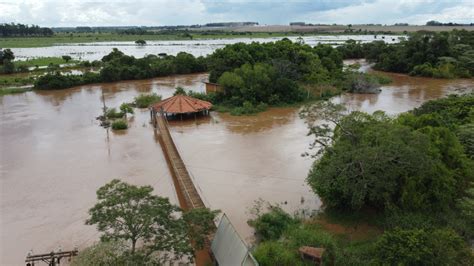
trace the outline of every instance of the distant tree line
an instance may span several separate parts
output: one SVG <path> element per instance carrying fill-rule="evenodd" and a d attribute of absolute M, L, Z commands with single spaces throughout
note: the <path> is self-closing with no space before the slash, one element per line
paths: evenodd
<path fill-rule="evenodd" d="M 427 26 L 473 26 L 474 24 L 474 23 L 454 23 L 452 22 L 444 23 L 437 21 L 431 20 L 426 23 Z"/>
<path fill-rule="evenodd" d="M 17 24 L 13 23 L 9 24 L 7 23 L 3 23 L 5 24 L 0 24 L 0 36 L 5 37 L 16 37 L 39 36 L 51 36 L 55 33 L 49 28 L 44 27 L 40 27 L 37 25 Z"/>
<path fill-rule="evenodd" d="M 410 35 L 408 39 L 404 39 L 400 43 L 394 44 L 388 44 L 383 41 L 376 41 L 364 44 L 351 40 L 342 45 L 337 48 L 341 53 L 345 59 L 354 58 L 365 58 L 371 62 L 375 63 L 374 68 L 379 70 L 403 73 L 408 73 L 412 75 L 440 78 L 454 78 L 459 77 L 468 78 L 474 76 L 474 32 L 463 30 L 454 30 L 450 32 L 431 32 L 421 31 Z"/>
<path fill-rule="evenodd" d="M 207 70 L 206 62 L 204 57 L 197 58 L 190 54 L 181 52 L 174 56 L 169 55 L 160 57 L 155 55 L 149 55 L 143 58 L 138 59 L 124 54 L 115 47 L 112 52 L 102 58 L 101 62 L 93 62 L 93 65 L 103 66 L 99 73 L 88 72 L 82 75 L 64 75 L 58 72 L 45 75 L 38 78 L 35 83 L 35 88 L 40 89 L 62 89 L 74 86 L 93 83 L 104 82 L 110 82 L 122 80 L 127 80 L 144 79 L 175 74 L 185 74 L 203 72 Z"/>

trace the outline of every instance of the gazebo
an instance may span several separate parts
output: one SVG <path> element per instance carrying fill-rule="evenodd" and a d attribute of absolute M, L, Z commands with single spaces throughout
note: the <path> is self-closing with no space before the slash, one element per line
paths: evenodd
<path fill-rule="evenodd" d="M 180 115 L 195 114 L 209 114 L 209 111 L 213 105 L 209 102 L 205 101 L 188 96 L 186 95 L 178 94 L 174 96 L 163 100 L 159 102 L 154 104 L 150 107 L 152 115 L 156 115 L 157 112 L 166 117 L 176 115 Z"/>

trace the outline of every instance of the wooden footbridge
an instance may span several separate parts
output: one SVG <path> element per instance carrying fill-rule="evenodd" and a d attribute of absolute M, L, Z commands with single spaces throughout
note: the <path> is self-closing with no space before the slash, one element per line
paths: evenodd
<path fill-rule="evenodd" d="M 180 206 L 184 211 L 199 208 L 206 208 L 204 203 L 194 184 L 190 175 L 182 159 L 169 131 L 167 119 L 163 112 L 159 114 L 152 110 L 151 117 L 155 127 L 159 131 L 156 137 L 157 137 L 160 143 L 169 168 L 172 176 Z M 204 249 L 195 252 L 195 262 L 197 266 L 208 265 L 212 262 L 211 258 L 210 239 L 207 240 Z M 157 133 L 155 129 L 155 134 Z"/>
<path fill-rule="evenodd" d="M 152 117 L 155 126 L 159 131 L 158 138 L 162 148 L 173 179 L 181 208 L 187 210 L 206 207 L 200 195 L 197 190 L 187 169 L 174 143 L 168 128 L 168 123 L 166 117 L 162 114 L 153 113 Z"/>

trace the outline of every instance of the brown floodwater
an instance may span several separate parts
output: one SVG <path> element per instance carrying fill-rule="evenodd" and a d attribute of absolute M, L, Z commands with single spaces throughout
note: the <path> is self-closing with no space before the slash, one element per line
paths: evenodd
<path fill-rule="evenodd" d="M 141 93 L 155 92 L 166 97 L 170 96 L 177 85 L 196 91 L 204 91 L 203 81 L 207 80 L 207 73 L 144 80 L 82 86 L 60 91 L 32 91 L 21 94 L 0 96 L 0 265 L 20 265 L 31 248 L 35 254 L 51 251 L 60 247 L 64 250 L 76 247 L 82 248 L 98 240 L 99 235 L 93 226 L 84 225 L 88 210 L 96 202 L 95 191 L 111 179 L 118 178 L 136 185 L 151 185 L 158 195 L 169 197 L 171 202 L 177 203 L 172 181 L 159 144 L 149 123 L 149 111 L 136 109 L 134 116 L 130 117 L 130 129 L 118 134 L 101 128 L 95 119 L 101 112 L 103 91 L 107 106 L 116 107 Z M 305 124 L 298 116 L 298 108 L 274 108 L 254 116 L 238 117 L 212 112 L 210 117 L 170 122 L 172 135 L 205 203 L 213 209 L 220 209 L 228 215 L 242 237 L 248 241 L 252 241 L 252 231 L 246 222 L 249 217 L 248 209 L 259 199 L 281 204 L 289 212 L 301 209 L 316 210 L 322 204 L 304 181 L 312 164 L 312 159 L 299 156 L 307 150 L 310 142 Z M 382 93 L 375 95 L 359 95 L 345 94 L 333 100 L 347 105 L 350 109 L 372 112 L 379 109 L 393 115 L 419 106 L 422 102 L 449 94 L 473 89 L 473 80 L 441 80 L 409 77 L 404 75 L 388 74 L 395 82 L 382 88 Z"/>

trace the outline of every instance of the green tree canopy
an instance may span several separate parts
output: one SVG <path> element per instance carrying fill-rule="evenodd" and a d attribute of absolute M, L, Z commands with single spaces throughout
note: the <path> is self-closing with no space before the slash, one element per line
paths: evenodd
<path fill-rule="evenodd" d="M 455 135 L 447 129 L 429 127 L 416 130 L 380 112 L 371 115 L 359 112 L 353 112 L 347 116 L 343 116 L 343 108 L 329 103 L 325 103 L 319 106 L 314 106 L 302 112 L 308 121 L 311 134 L 315 136 L 313 147 L 319 148 L 319 154 L 324 153 L 315 164 L 308 177 L 308 181 L 311 186 L 323 200 L 327 206 L 353 210 L 369 207 L 381 210 L 396 207 L 408 210 L 445 209 L 452 206 L 472 177 L 469 170 L 470 165 L 467 161 L 459 142 Z M 318 117 L 330 121 L 335 128 L 333 133 L 330 125 L 317 123 Z"/>
<path fill-rule="evenodd" d="M 140 256 L 152 258 L 157 252 L 164 254 L 171 259 L 176 259 L 185 256 L 191 257 L 193 250 L 192 241 L 202 243 L 202 239 L 210 233 L 216 213 L 205 209 L 183 215 L 186 217 L 192 217 L 192 219 L 184 219 L 180 209 L 169 202 L 167 198 L 163 198 L 152 194 L 153 189 L 149 186 L 138 187 L 117 180 L 113 180 L 97 190 L 98 201 L 94 207 L 89 210 L 90 217 L 85 224 L 96 225 L 98 230 L 102 232 L 101 241 L 120 240 L 127 241 L 131 245 L 130 252 L 131 256 Z M 139 254 L 135 255 L 138 241 L 140 245 Z"/>

